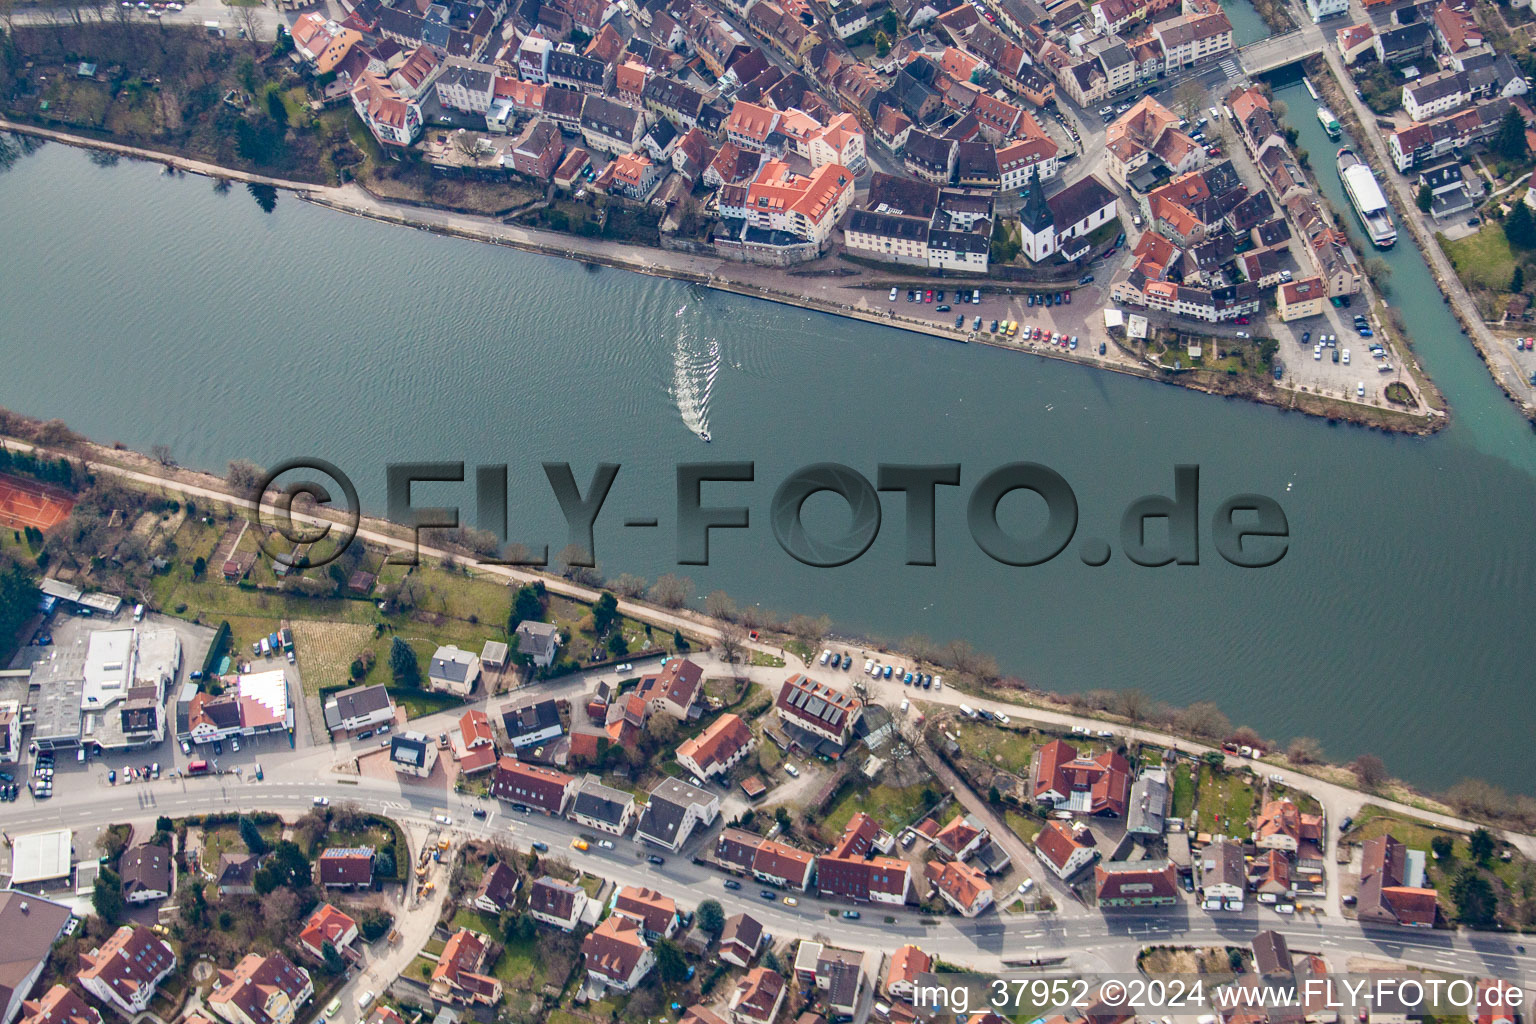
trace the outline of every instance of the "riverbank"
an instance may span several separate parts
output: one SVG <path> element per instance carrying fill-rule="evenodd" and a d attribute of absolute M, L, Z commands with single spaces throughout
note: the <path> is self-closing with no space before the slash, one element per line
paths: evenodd
<path fill-rule="evenodd" d="M 1260 761 L 1304 775 L 1322 790 L 1349 794 L 1354 803 L 1365 799 L 1467 829 L 1476 824 L 1467 814 L 1400 781 L 1387 779 L 1363 790 L 1350 767 L 1318 761 L 1316 756 L 1290 758 L 1272 741 L 1260 741 L 1252 730 L 1230 724 L 1211 704 L 1204 705 L 1201 731 L 1180 728 L 1181 710 L 1153 705 L 1137 690 L 1104 698 L 1093 694 L 1061 695 L 1039 690 L 1016 679 L 991 674 L 972 674 L 938 650 L 924 652 L 857 639 L 853 643 L 866 649 L 859 654 L 884 663 L 909 662 L 947 675 L 942 700 L 952 704 L 964 699 L 980 706 L 1005 707 L 1022 718 L 1059 727 L 1107 723 L 1127 728 L 1141 741 L 1168 745 L 1196 755 L 1213 750 L 1228 737 L 1242 735 L 1268 749 Z M 96 478 L 176 500 L 195 499 L 204 510 L 228 509 L 239 515 L 250 515 L 256 504 L 217 475 L 161 462 L 126 448 L 104 446 L 72 434 L 62 423 L 44 424 L 0 410 L 10 435 L 0 435 L 0 443 L 9 448 L 69 457 Z M 677 629 L 710 645 L 737 644 L 740 649 L 784 658 L 786 673 L 807 668 L 824 639 L 808 643 L 783 623 L 763 623 L 753 639 L 735 615 L 724 619 L 689 607 L 620 597 L 619 614 L 669 630 Z M 516 585 L 539 582 L 549 593 L 590 605 L 610 587 L 599 579 L 578 582 L 555 574 L 505 566 L 475 564 L 474 552 L 433 538 L 415 545 L 418 556 L 461 573 Z M 393 551 L 412 545 L 412 530 L 387 520 L 363 515 L 356 532 L 358 539 Z M 343 516 L 315 511 L 295 511 L 292 518 L 302 525 L 336 521 Z M 196 619 L 199 608 L 180 606 L 174 613 Z M 1500 829 L 1518 827 L 1508 819 L 1486 822 Z M 270 522 L 275 513 L 270 501 L 260 507 Z M 42 437 L 45 430 L 52 442 L 45 445 L 25 438 Z M 302 587 L 287 594 L 302 600 Z"/>
<path fill-rule="evenodd" d="M 360 185 L 324 186 L 237 170 L 169 152 L 128 145 L 0 118 L 0 129 L 70 145 L 158 163 L 171 168 L 212 178 L 282 189 L 309 203 L 363 218 L 564 259 L 690 282 L 712 289 L 883 326 L 948 341 L 981 344 L 1110 371 L 1227 398 L 1239 398 L 1329 420 L 1423 437 L 1445 427 L 1444 415 L 1416 416 L 1403 411 L 1274 387 L 1265 379 L 1199 371 L 1174 372 L 1150 367 L 1114 344 L 1107 344 L 1104 356 L 1097 355 L 1097 341 L 1112 341 L 1100 323 L 1094 336 L 1084 326 L 1085 345 L 1075 351 L 1033 342 L 1015 342 L 937 322 L 898 314 L 895 308 L 876 306 L 889 287 L 905 287 L 906 268 L 893 265 L 889 273 L 851 276 L 807 275 L 805 264 L 792 271 L 765 268 L 667 250 L 592 239 L 503 223 L 476 215 L 380 198 Z M 1022 298 L 1028 289 L 985 279 L 988 291 Z"/>
<path fill-rule="evenodd" d="M 1397 173 L 1389 161 L 1384 141 L 1373 117 L 1346 83 L 1351 81 L 1335 52 L 1325 50 L 1325 58 L 1309 58 L 1303 65 L 1332 111 L 1339 117 L 1350 135 L 1363 144 L 1358 148 L 1385 187 L 1384 191 L 1400 222 L 1408 228 L 1438 288 L 1465 335 L 1503 393 L 1536 428 L 1536 392 L 1520 377 L 1516 368 L 1497 358 L 1497 340 L 1483 321 L 1471 295 L 1455 271 L 1450 260 L 1425 225 L 1407 179 Z"/>

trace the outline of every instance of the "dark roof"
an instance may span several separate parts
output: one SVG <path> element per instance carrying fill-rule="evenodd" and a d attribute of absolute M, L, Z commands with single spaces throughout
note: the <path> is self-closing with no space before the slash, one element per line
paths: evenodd
<path fill-rule="evenodd" d="M 577 792 L 571 813 L 599 820 L 617 827 L 624 819 L 625 812 L 633 805 L 633 797 L 628 793 L 608 787 L 593 781 L 586 781 Z"/>
<path fill-rule="evenodd" d="M 886 214 L 865 210 L 855 210 L 850 217 L 846 230 L 866 233 L 888 238 L 921 241 L 927 239 L 929 228 L 929 219 L 892 214 Z"/>
<path fill-rule="evenodd" d="M 704 104 L 705 96 L 684 83 L 675 80 L 656 76 L 647 82 L 642 91 L 642 98 L 647 103 L 653 103 L 666 110 L 672 110 L 687 118 L 696 118 Z"/>
<path fill-rule="evenodd" d="M 1045 200 L 1058 227 L 1071 226 L 1116 200 L 1114 194 L 1092 175 L 1082 179 Z"/>
<path fill-rule="evenodd" d="M 959 253 L 969 253 L 973 254 L 989 252 L 990 242 L 990 224 L 986 222 L 978 222 L 977 231 L 953 231 L 936 229 L 930 232 L 928 243 L 929 247 Z"/>
<path fill-rule="evenodd" d="M 938 206 L 939 190 L 934 184 L 877 171 L 872 175 L 866 205 L 867 210 L 879 212 L 898 213 L 925 219 L 931 218 Z M 887 207 L 884 211 L 879 210 L 881 206 Z"/>
<path fill-rule="evenodd" d="M 918 129 L 914 128 L 909 135 L 902 154 L 906 160 L 921 167 L 937 170 L 948 168 L 951 154 L 955 145 L 952 140 L 938 138 Z"/>
<path fill-rule="evenodd" d="M 519 737 L 535 733 L 560 724 L 560 718 L 557 703 L 552 699 L 547 699 L 520 706 L 510 706 L 502 709 L 502 717 L 504 726 L 510 741 L 515 742 Z"/>
<path fill-rule="evenodd" d="M 1289 979 L 1294 974 L 1294 967 L 1287 943 L 1283 935 L 1273 930 L 1267 930 L 1257 934 L 1252 941 L 1255 968 L 1260 975 L 1282 975 Z"/>
<path fill-rule="evenodd" d="M 385 685 L 371 685 L 350 688 L 334 695 L 334 701 L 341 719 L 360 717 L 391 706 L 391 700 Z"/>
<path fill-rule="evenodd" d="M 679 780 L 666 778 L 651 791 L 648 804 L 637 825 L 637 834 L 668 846 L 674 846 L 678 839 L 678 832 L 690 803 L 707 803 L 712 799 L 709 794 Z"/>
<path fill-rule="evenodd" d="M 554 50 L 549 53 L 548 73 L 549 77 L 567 79 L 586 84 L 600 86 L 604 83 L 608 67 L 601 61 L 581 55 Z"/>
<path fill-rule="evenodd" d="M 138 891 L 170 892 L 172 872 L 170 853 L 164 847 L 152 844 L 143 844 L 126 850 L 119 861 L 119 872 L 125 894 L 131 897 Z"/>
<path fill-rule="evenodd" d="M 632 107 L 597 95 L 588 95 L 581 106 L 581 126 L 608 136 L 628 140 L 633 139 L 641 114 Z"/>

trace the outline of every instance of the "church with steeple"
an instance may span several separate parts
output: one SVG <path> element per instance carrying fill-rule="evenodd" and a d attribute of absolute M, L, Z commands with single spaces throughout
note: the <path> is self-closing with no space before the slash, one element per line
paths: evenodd
<path fill-rule="evenodd" d="M 1054 217 L 1045 199 L 1040 176 L 1034 176 L 1028 185 L 1024 203 L 1019 216 L 1022 251 L 1032 261 L 1038 263 L 1052 255 L 1056 250 Z"/>
<path fill-rule="evenodd" d="M 1088 235 L 1117 216 L 1117 202 L 1115 194 L 1093 176 L 1085 177 L 1047 199 L 1038 175 L 1028 185 L 1019 218 L 1022 253 L 1037 264 L 1059 253 L 1066 260 L 1079 259 L 1090 251 Z"/>

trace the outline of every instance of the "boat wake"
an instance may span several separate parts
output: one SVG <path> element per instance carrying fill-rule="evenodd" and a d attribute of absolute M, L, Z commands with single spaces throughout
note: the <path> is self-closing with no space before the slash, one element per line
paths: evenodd
<path fill-rule="evenodd" d="M 673 376 L 671 392 L 684 425 L 706 442 L 713 440 L 709 428 L 709 408 L 713 388 L 722 364 L 719 343 L 712 339 L 703 345 L 694 337 L 686 321 L 677 333 L 673 354 Z"/>

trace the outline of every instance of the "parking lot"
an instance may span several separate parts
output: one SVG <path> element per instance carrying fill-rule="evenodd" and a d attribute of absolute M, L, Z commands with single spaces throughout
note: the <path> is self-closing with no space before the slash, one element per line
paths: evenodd
<path fill-rule="evenodd" d="M 1373 345 L 1384 346 L 1384 340 L 1373 331 L 1377 325 L 1372 322 L 1373 337 L 1364 337 L 1357 331 L 1353 317 L 1364 314 L 1363 303 L 1355 302 L 1352 308 L 1330 308 L 1326 317 L 1314 317 L 1289 324 L 1272 321 L 1273 333 L 1280 342 L 1278 357 L 1284 365 L 1284 383 L 1328 396 L 1369 401 L 1380 397 L 1389 382 L 1409 378 L 1392 354 L 1371 351 Z"/>

